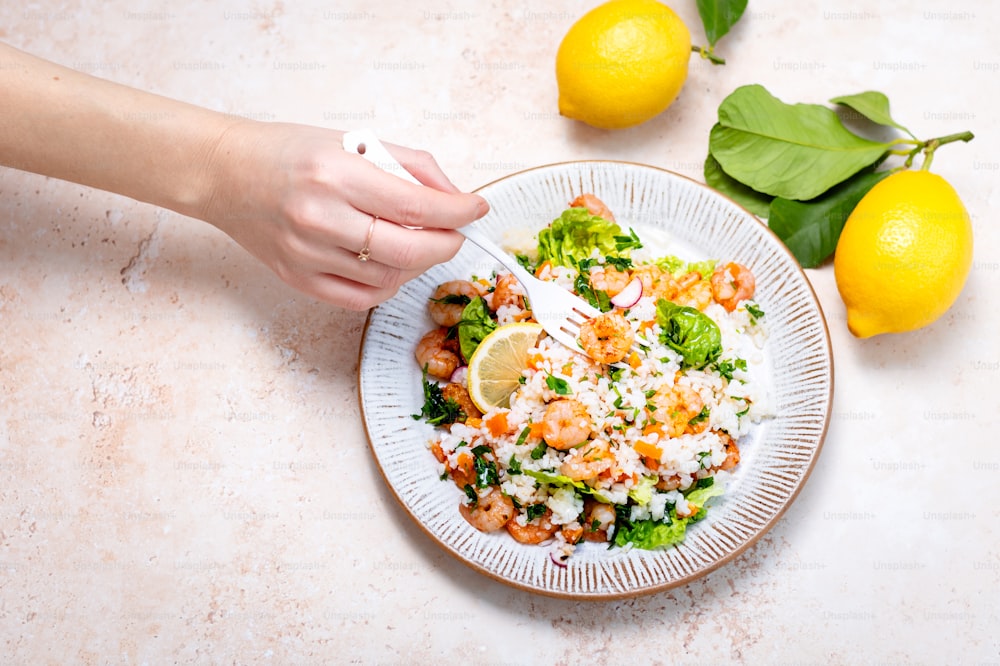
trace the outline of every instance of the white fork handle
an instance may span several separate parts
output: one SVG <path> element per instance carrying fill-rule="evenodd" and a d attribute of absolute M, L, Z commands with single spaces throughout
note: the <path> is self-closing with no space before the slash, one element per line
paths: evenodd
<path fill-rule="evenodd" d="M 478 229 L 470 225 L 457 230 L 467 239 L 488 253 L 514 275 L 522 285 L 526 285 L 535 278 L 516 261 L 510 254 L 506 252 L 487 237 Z"/>
<path fill-rule="evenodd" d="M 383 170 L 416 184 L 422 184 L 391 155 L 372 130 L 364 129 L 345 133 L 343 137 L 343 146 L 346 151 L 359 155 Z M 488 238 L 479 230 L 469 225 L 457 230 L 469 240 L 492 256 L 514 275 L 523 284 L 534 277 L 529 273 L 512 257 Z"/>
<path fill-rule="evenodd" d="M 383 170 L 418 185 L 422 184 L 393 157 L 379 140 L 373 131 L 369 129 L 364 129 L 344 133 L 342 140 L 343 146 L 346 151 L 359 155 Z"/>

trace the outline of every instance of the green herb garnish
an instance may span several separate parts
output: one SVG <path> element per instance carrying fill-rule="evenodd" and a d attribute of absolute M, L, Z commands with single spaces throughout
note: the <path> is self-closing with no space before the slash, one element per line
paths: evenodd
<path fill-rule="evenodd" d="M 426 364 L 422 371 L 422 378 L 424 401 L 420 414 L 410 415 L 416 420 L 424 419 L 428 423 L 436 426 L 449 425 L 463 419 L 467 416 L 457 402 L 452 399 L 444 397 L 441 386 L 435 382 L 428 380 L 428 370 Z"/>
<path fill-rule="evenodd" d="M 555 376 L 549 373 L 546 378 L 546 383 L 547 387 L 559 395 L 571 395 L 573 392 L 566 380 Z"/>

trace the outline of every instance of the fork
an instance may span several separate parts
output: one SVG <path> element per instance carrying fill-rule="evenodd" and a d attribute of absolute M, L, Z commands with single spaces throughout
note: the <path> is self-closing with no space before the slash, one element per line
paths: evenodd
<path fill-rule="evenodd" d="M 602 314 L 598 309 L 555 283 L 540 280 L 523 268 L 516 260 L 487 237 L 480 229 L 470 225 L 457 230 L 468 240 L 489 254 L 518 279 L 525 290 L 533 317 L 543 328 L 548 335 L 574 351 L 581 351 L 577 340 L 580 328 L 585 321 Z M 359 130 L 345 133 L 343 143 L 345 150 L 361 156 L 382 169 L 417 184 L 422 184 L 396 160 L 381 143 L 372 130 Z"/>

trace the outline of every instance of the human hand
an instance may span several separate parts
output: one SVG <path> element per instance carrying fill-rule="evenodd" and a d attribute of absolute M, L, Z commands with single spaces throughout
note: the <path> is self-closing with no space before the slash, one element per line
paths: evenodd
<path fill-rule="evenodd" d="M 213 151 L 207 171 L 213 183 L 209 199 L 197 215 L 217 226 L 270 268 L 286 283 L 316 298 L 353 310 L 365 310 L 391 297 L 404 282 L 453 257 L 464 239 L 455 229 L 483 216 L 489 210 L 486 201 L 477 195 L 461 193 L 444 174 L 430 154 L 386 143 L 387 148 L 424 186 L 412 184 L 342 149 L 342 132 L 301 125 L 237 121 L 224 134 Z M 371 259 L 362 262 L 358 253 L 368 246 Z"/>

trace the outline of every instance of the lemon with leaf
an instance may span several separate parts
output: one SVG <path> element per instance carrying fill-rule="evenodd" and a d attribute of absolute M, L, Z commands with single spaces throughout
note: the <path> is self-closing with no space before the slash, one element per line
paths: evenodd
<path fill-rule="evenodd" d="M 973 237 L 970 217 L 954 188 L 943 177 L 925 170 L 903 170 L 889 176 L 874 186 L 861 200 L 848 217 L 836 247 L 834 265 L 836 284 L 847 309 L 848 328 L 856 336 L 864 338 L 879 334 L 910 331 L 926 326 L 941 317 L 957 299 L 968 277 L 972 263 Z"/>

